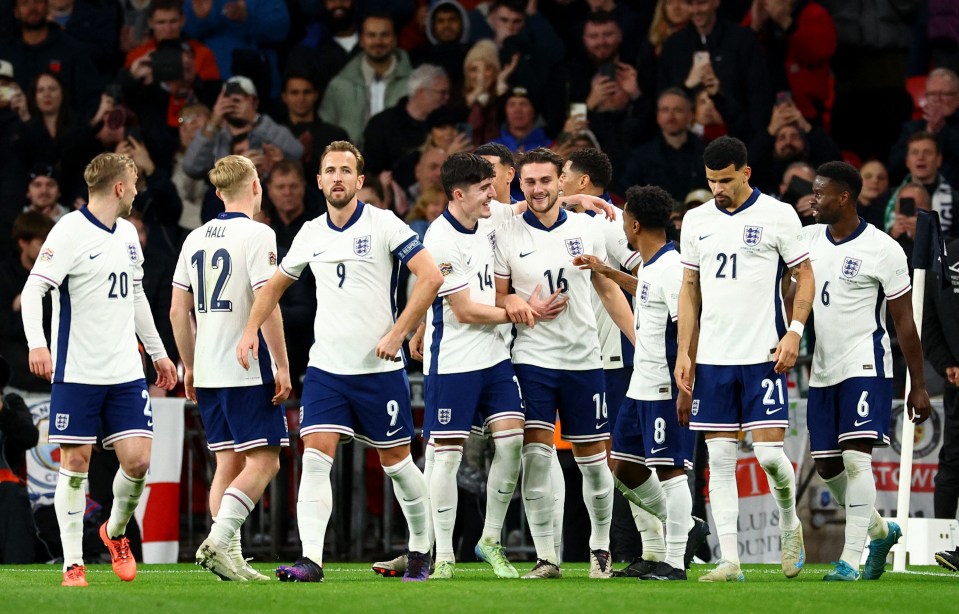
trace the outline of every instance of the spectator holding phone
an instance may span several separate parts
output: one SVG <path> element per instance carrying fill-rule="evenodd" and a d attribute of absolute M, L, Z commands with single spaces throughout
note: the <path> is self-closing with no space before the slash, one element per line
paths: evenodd
<path fill-rule="evenodd" d="M 939 142 L 932 133 L 921 131 L 910 136 L 907 143 L 906 166 L 909 172 L 901 185 L 891 196 L 886 207 L 885 228 L 894 238 L 893 229 L 896 224 L 896 202 L 901 191 L 907 185 L 918 184 L 923 186 L 930 209 L 939 213 L 943 233 L 948 240 L 955 237 L 959 229 L 956 224 L 956 209 L 959 205 L 959 196 L 940 172 L 943 160 Z"/>
<path fill-rule="evenodd" d="M 816 223 L 813 213 L 812 204 L 813 181 L 815 177 L 815 170 L 810 164 L 801 161 L 791 163 L 786 169 L 779 185 L 779 190 L 777 194 L 777 199 L 789 204 L 795 208 L 803 226 L 811 225 Z"/>
<path fill-rule="evenodd" d="M 166 41 L 185 42 L 193 52 L 192 59 L 196 76 L 204 80 L 218 80 L 220 75 L 213 52 L 205 45 L 196 39 L 182 37 L 182 29 L 185 21 L 181 0 L 151 0 L 148 10 L 148 25 L 152 35 L 146 42 L 127 53 L 124 65 L 125 69 L 132 72 L 134 63 L 139 59 L 145 57 L 149 60 L 160 44 Z"/>
<path fill-rule="evenodd" d="M 891 237 L 897 241 L 906 253 L 910 269 L 912 271 L 912 256 L 915 236 L 917 215 L 916 210 L 921 209 L 926 211 L 931 210 L 930 197 L 924 186 L 920 183 L 912 182 L 900 187 L 893 201 L 893 214 L 891 227 L 888 232 Z"/>
<path fill-rule="evenodd" d="M 501 65 L 496 44 L 489 40 L 479 40 L 469 51 L 464 60 L 464 95 L 469 114 L 468 121 L 472 128 L 474 146 L 478 146 L 491 140 L 499 134 L 500 123 L 497 100 L 508 91 L 508 80 L 518 64 L 520 54 L 515 54 L 505 66 Z"/>

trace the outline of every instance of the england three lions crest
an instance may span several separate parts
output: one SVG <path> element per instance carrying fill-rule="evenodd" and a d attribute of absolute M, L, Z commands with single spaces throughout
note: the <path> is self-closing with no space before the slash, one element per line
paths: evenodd
<path fill-rule="evenodd" d="M 353 242 L 354 246 L 354 253 L 358 256 L 362 257 L 368 255 L 371 250 L 371 235 L 360 237 L 356 237 Z"/>
<path fill-rule="evenodd" d="M 438 408 L 438 422 L 444 425 L 448 424 L 451 420 L 451 408 Z"/>
<path fill-rule="evenodd" d="M 743 241 L 748 246 L 753 247 L 759 244 L 761 240 L 763 227 L 759 226 L 744 226 Z"/>
<path fill-rule="evenodd" d="M 843 264 L 842 271 L 843 276 L 849 279 L 851 279 L 857 276 L 860 270 L 861 264 L 862 263 L 861 259 L 857 259 L 849 257 L 846 257 Z"/>
<path fill-rule="evenodd" d="M 584 250 L 583 245 L 581 238 L 573 238 L 565 240 L 566 247 L 569 254 L 574 257 L 584 254 Z"/>
<path fill-rule="evenodd" d="M 127 252 L 130 259 L 131 263 L 136 264 L 138 257 L 138 245 L 131 243 L 127 243 Z"/>
<path fill-rule="evenodd" d="M 639 299 L 641 303 L 646 304 L 649 298 L 649 284 L 644 281 L 640 289 L 639 295 Z"/>
<path fill-rule="evenodd" d="M 54 424 L 57 430 L 62 431 L 66 430 L 69 424 L 70 418 L 69 414 L 56 413 Z"/>
<path fill-rule="evenodd" d="M 487 236 L 491 249 L 495 250 L 496 246 L 496 234 L 495 230 L 494 230 L 487 234 Z"/>

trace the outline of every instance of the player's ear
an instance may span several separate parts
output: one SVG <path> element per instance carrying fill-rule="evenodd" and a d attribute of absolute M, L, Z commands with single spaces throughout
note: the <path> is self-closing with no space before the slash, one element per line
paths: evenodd
<path fill-rule="evenodd" d="M 218 188 L 215 192 L 215 196 L 216 195 L 218 199 L 225 202 L 222 195 L 220 190 Z"/>
<path fill-rule="evenodd" d="M 252 183 L 252 192 L 254 196 L 259 195 L 262 191 L 262 186 L 258 177 L 255 177 Z"/>
<path fill-rule="evenodd" d="M 357 178 L 357 182 L 356 189 L 357 191 L 361 189 L 363 187 L 365 179 L 365 175 L 360 174 Z"/>
<path fill-rule="evenodd" d="M 743 175 L 744 179 L 748 182 L 751 176 L 751 167 L 747 165 L 744 169 L 743 171 Z"/>

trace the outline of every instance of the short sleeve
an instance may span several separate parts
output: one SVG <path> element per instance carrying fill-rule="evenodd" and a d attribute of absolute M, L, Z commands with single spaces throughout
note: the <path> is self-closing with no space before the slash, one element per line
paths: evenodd
<path fill-rule="evenodd" d="M 490 208 L 491 214 L 489 219 L 495 229 L 501 229 L 514 215 L 513 206 L 494 200 L 490 202 Z"/>
<path fill-rule="evenodd" d="M 382 237 L 386 242 L 391 253 L 404 264 L 423 248 L 417 234 L 412 228 L 402 221 L 391 212 L 381 212 L 380 216 L 376 219 L 378 230 L 382 233 Z"/>
<path fill-rule="evenodd" d="M 678 318 L 678 303 L 682 282 L 683 272 L 683 268 L 678 259 L 674 261 L 669 261 L 668 267 L 663 273 L 661 280 L 663 299 L 666 303 L 670 319 L 675 322 Z"/>
<path fill-rule="evenodd" d="M 511 271 L 509 258 L 511 239 L 511 234 L 509 230 L 509 223 L 505 226 L 497 231 L 496 242 L 494 252 L 494 276 L 505 279 L 509 279 L 511 275 Z"/>
<path fill-rule="evenodd" d="M 275 233 L 268 225 L 256 223 L 260 226 L 251 238 L 251 245 L 247 252 L 247 266 L 252 290 L 255 290 L 266 284 L 273 275 L 277 267 L 277 253 Z"/>
<path fill-rule="evenodd" d="M 906 255 L 901 246 L 894 241 L 889 240 L 885 249 L 883 258 L 877 269 L 877 276 L 887 300 L 893 300 L 906 294 L 911 288 L 911 283 Z"/>
<path fill-rule="evenodd" d="M 778 229 L 779 233 L 777 239 L 778 243 L 777 247 L 780 255 L 788 268 L 792 268 L 809 257 L 808 244 L 802 225 L 797 213 L 790 207 L 784 206 Z"/>
<path fill-rule="evenodd" d="M 696 234 L 696 230 L 694 222 L 689 218 L 694 216 L 687 215 L 684 220 L 680 243 L 681 263 L 683 267 L 698 271 L 700 267 L 700 256 Z"/>
<path fill-rule="evenodd" d="M 188 252 L 189 238 L 184 244 L 178 257 L 172 281 L 172 286 L 188 292 L 192 292 L 192 282 L 189 276 L 190 268 L 188 261 Z"/>
<path fill-rule="evenodd" d="M 58 288 L 73 267 L 75 255 L 68 225 L 60 223 L 54 226 L 48 235 L 41 248 L 35 263 L 31 271 L 31 275 L 39 278 Z"/>
<path fill-rule="evenodd" d="M 434 238 L 428 233 L 425 240 L 425 246 L 433 257 L 443 277 L 443 282 L 436 296 L 443 297 L 468 288 L 469 278 L 460 253 L 453 244 L 445 240 Z"/>
<path fill-rule="evenodd" d="M 588 224 L 593 234 L 593 256 L 599 258 L 604 262 L 608 261 L 607 240 L 607 236 L 603 230 L 594 223 L 590 223 Z"/>
<path fill-rule="evenodd" d="M 310 238 L 311 234 L 315 232 L 312 221 L 303 225 L 294 238 L 290 248 L 280 264 L 279 267 L 284 274 L 293 279 L 298 280 L 303 270 L 309 263 L 312 257 Z"/>
<path fill-rule="evenodd" d="M 597 215 L 594 219 L 602 231 L 604 238 L 608 257 L 612 257 L 626 269 L 631 270 L 640 262 L 641 258 L 638 252 L 634 251 L 629 247 L 628 242 L 623 229 L 621 218 L 616 220 L 608 220 L 604 217 Z"/>

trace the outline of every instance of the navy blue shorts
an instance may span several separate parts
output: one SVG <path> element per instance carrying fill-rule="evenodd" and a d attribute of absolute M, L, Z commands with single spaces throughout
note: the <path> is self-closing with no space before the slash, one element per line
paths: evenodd
<path fill-rule="evenodd" d="M 853 439 L 872 439 L 874 448 L 889 445 L 888 434 L 891 416 L 893 379 L 889 378 L 869 377 L 853 377 L 833 386 L 809 388 L 807 403 L 807 427 L 810 434 L 811 455 L 815 458 L 836 457 L 841 456 L 840 442 Z"/>
<path fill-rule="evenodd" d="M 581 371 L 550 369 L 524 364 L 516 364 L 514 368 L 520 383 L 526 411 L 526 428 L 538 428 L 554 431 L 557 409 L 562 426 L 561 439 L 576 443 L 608 440 L 611 428 L 605 401 L 605 377 L 602 369 L 585 370 Z"/>
<path fill-rule="evenodd" d="M 426 375 L 424 379 L 425 412 L 424 417 L 424 439 L 435 438 L 467 438 L 475 424 L 484 426 L 493 422 L 509 418 L 524 420 L 523 406 L 517 377 L 509 360 L 505 360 L 493 366 L 479 371 L 448 374 Z"/>
<path fill-rule="evenodd" d="M 650 467 L 675 467 L 691 470 L 694 447 L 694 434 L 689 429 L 681 427 L 678 422 L 675 400 L 640 401 L 626 397 L 622 404 L 613 433 L 611 457 L 620 460 L 644 464 Z"/>
<path fill-rule="evenodd" d="M 717 432 L 735 432 L 766 428 L 788 428 L 788 394 L 785 374 L 775 374 L 774 362 L 743 366 L 709 365 L 700 364 L 696 366 L 690 425 L 690 430 Z"/>
<path fill-rule="evenodd" d="M 308 366 L 304 382 L 301 403 L 300 430 L 301 436 L 322 432 L 340 433 L 342 443 L 354 438 L 373 447 L 386 448 L 409 444 L 414 433 L 409 385 L 405 369 L 381 373 L 350 375 L 333 374 Z"/>
<path fill-rule="evenodd" d="M 273 383 L 252 386 L 219 388 L 197 388 L 196 393 L 201 416 L 208 440 L 208 447 L 211 451 L 234 450 L 239 453 L 261 446 L 289 446 L 289 440 L 284 407 L 271 404 L 276 389 Z"/>
<path fill-rule="evenodd" d="M 126 383 L 107 385 L 96 385 L 73 383 L 54 383 L 52 387 L 48 442 L 58 444 L 91 445 L 96 443 L 98 433 L 102 424 L 104 449 L 113 449 L 114 442 L 128 437 L 153 437 L 152 409 L 145 378 Z"/>
<path fill-rule="evenodd" d="M 614 369 L 604 369 L 605 382 L 606 386 L 606 402 L 608 410 L 608 416 L 611 425 L 615 426 L 618 413 L 625 399 L 630 383 L 632 375 L 634 371 L 633 367 L 622 367 Z"/>

